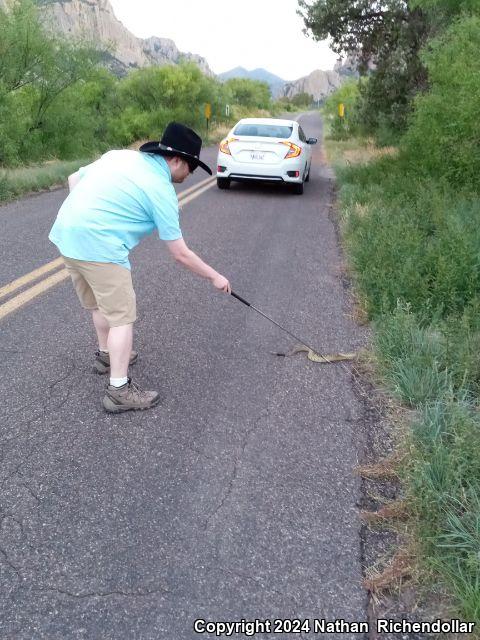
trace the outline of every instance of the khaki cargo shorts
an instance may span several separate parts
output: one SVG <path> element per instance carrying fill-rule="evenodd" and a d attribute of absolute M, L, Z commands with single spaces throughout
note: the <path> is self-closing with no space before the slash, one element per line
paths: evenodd
<path fill-rule="evenodd" d="M 107 320 L 110 327 L 120 326 L 133 323 L 136 319 L 136 297 L 134 292 L 130 270 L 117 264 L 111 263 L 82 261 L 62 256 L 81 304 L 83 308 L 90 310 L 98 309 Z"/>

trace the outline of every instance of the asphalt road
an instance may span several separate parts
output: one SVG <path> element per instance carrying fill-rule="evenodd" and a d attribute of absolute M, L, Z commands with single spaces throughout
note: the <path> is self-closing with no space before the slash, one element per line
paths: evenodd
<path fill-rule="evenodd" d="M 309 363 L 303 355 L 280 359 L 269 352 L 292 348 L 294 341 L 245 306 L 174 263 L 159 238 L 151 236 L 131 254 L 139 313 L 135 344 L 141 355 L 132 372 L 135 381 L 161 392 L 162 403 L 152 411 L 109 416 L 100 406 L 105 380 L 90 371 L 96 345 L 88 315 L 80 309 L 69 281 L 63 282 L 0 321 L 1 386 L 0 545 L 0 622 L 2 639 L 179 640 L 216 636 L 193 632 L 193 620 L 226 621 L 286 618 L 366 620 L 366 593 L 361 586 L 360 483 L 352 470 L 363 454 L 362 405 L 355 393 L 349 367 Z M 184 206 L 180 219 L 187 244 L 231 280 L 233 289 L 322 352 L 355 350 L 366 343 L 365 330 L 355 325 L 341 279 L 341 259 L 330 214 L 334 184 L 318 143 L 304 196 L 296 196 L 276 187 L 234 184 L 229 192 L 211 188 Z M 0 208 L 1 238 L 0 287 L 58 256 L 46 236 L 66 192 L 61 190 L 28 198 Z M 300 118 L 307 136 L 321 136 L 321 120 L 316 113 Z M 216 148 L 206 148 L 201 157 L 215 167 Z M 207 176 L 198 170 L 182 189 Z M 297 636 L 284 632 L 254 637 L 289 638 Z M 346 633 L 322 637 L 353 638 Z"/>

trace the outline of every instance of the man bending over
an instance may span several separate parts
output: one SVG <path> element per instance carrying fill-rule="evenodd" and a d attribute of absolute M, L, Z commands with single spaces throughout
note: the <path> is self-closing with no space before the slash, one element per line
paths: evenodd
<path fill-rule="evenodd" d="M 210 168 L 199 159 L 202 141 L 194 131 L 181 124 L 172 122 L 166 128 L 161 140 L 146 142 L 139 151 L 127 150 L 110 151 L 95 162 L 81 169 L 69 177 L 70 194 L 64 202 L 49 235 L 49 239 L 57 246 L 63 258 L 82 306 L 91 311 L 99 345 L 94 364 L 97 373 L 110 373 L 110 379 L 102 404 L 108 412 L 148 409 L 156 405 L 160 398 L 158 392 L 141 390 L 128 376 L 128 366 L 136 361 L 138 355 L 133 349 L 133 324 L 136 319 L 136 303 L 128 257 L 130 251 L 145 236 L 157 229 L 161 239 L 165 241 L 174 259 L 195 273 L 208 279 L 218 291 L 231 293 L 230 283 L 226 278 L 200 259 L 184 242 L 179 224 L 178 201 L 173 183 L 180 183 L 199 166 L 212 175 Z"/>

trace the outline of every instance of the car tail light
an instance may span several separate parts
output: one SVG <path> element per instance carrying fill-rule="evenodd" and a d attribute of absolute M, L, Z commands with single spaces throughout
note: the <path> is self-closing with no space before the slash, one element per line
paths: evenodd
<path fill-rule="evenodd" d="M 231 155 L 231 152 L 229 148 L 229 143 L 238 140 L 235 138 L 227 138 L 229 139 L 224 139 L 220 144 L 220 151 L 224 153 L 224 154 L 228 154 Z"/>
<path fill-rule="evenodd" d="M 301 154 L 302 148 L 290 142 L 285 141 L 281 141 L 280 143 L 289 147 L 289 150 L 285 156 L 284 159 L 293 158 L 297 157 Z"/>

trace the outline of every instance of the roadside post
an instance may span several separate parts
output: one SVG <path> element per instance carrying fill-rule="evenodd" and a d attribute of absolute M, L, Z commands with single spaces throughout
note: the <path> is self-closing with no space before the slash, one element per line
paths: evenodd
<path fill-rule="evenodd" d="M 206 103 L 205 106 L 205 112 L 204 110 L 206 121 L 207 134 L 206 136 L 208 142 L 209 125 L 209 123 L 211 116 L 211 112 L 212 112 L 210 103 Z"/>
<path fill-rule="evenodd" d="M 341 122 L 340 129 L 341 131 L 345 132 L 346 125 L 345 122 L 345 107 L 344 103 L 340 102 L 339 104 L 338 102 L 338 115 L 340 119 L 340 124 Z"/>

